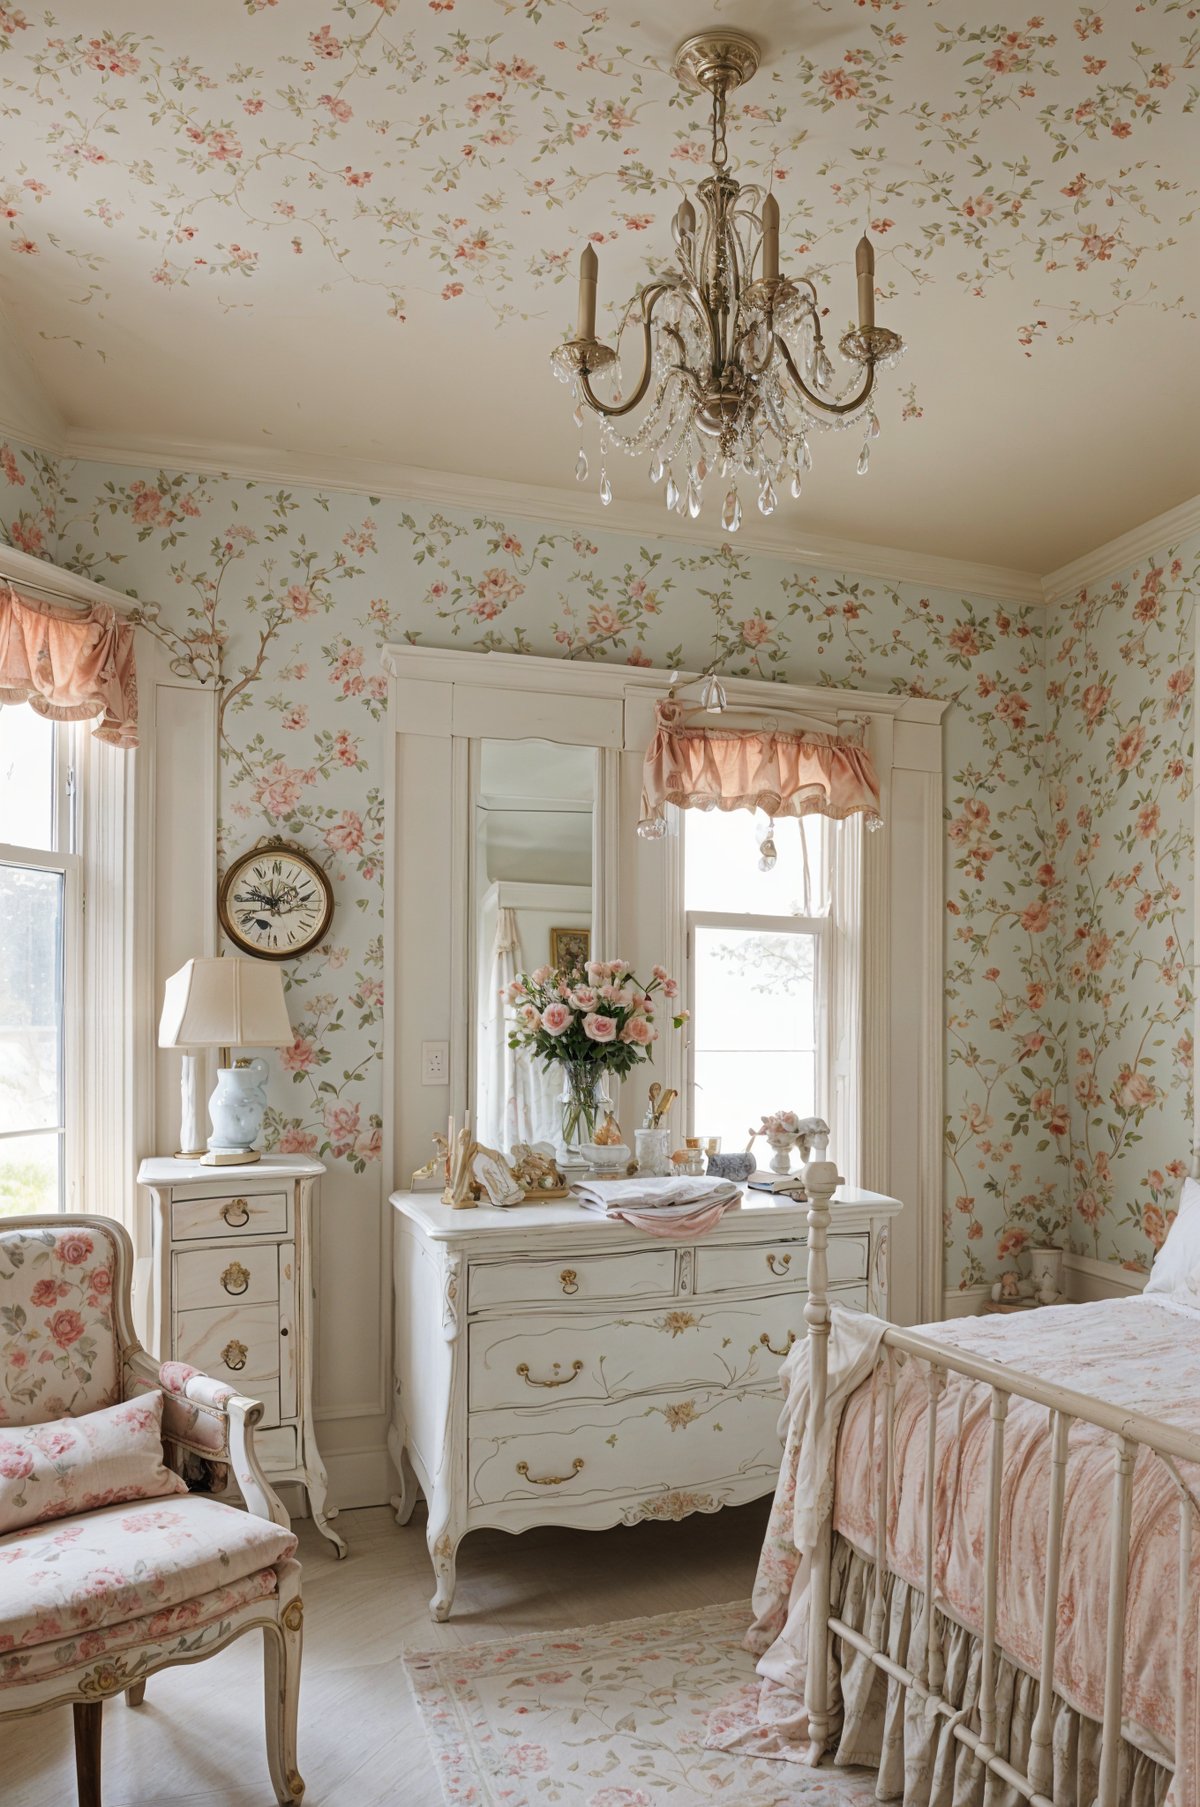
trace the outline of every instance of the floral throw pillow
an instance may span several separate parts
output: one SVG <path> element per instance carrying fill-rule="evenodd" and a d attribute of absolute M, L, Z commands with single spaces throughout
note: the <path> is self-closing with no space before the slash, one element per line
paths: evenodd
<path fill-rule="evenodd" d="M 90 1414 L 0 1431 L 0 1536 L 19 1528 L 129 1500 L 159 1498 L 187 1492 L 185 1482 L 164 1464 L 162 1441 L 163 1393 L 155 1391 Z"/>

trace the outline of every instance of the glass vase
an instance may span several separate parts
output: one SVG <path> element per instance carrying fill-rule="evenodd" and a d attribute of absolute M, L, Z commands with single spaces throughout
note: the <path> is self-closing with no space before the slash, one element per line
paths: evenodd
<path fill-rule="evenodd" d="M 610 1108 L 605 1069 L 596 1062 L 564 1062 L 564 1082 L 561 1100 L 561 1124 L 563 1145 L 567 1155 L 579 1157 L 582 1144 L 594 1143 L 596 1128 Z"/>

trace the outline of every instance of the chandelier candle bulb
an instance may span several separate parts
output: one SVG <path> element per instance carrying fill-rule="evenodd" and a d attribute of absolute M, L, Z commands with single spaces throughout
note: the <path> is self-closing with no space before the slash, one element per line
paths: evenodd
<path fill-rule="evenodd" d="M 598 257 L 593 246 L 589 243 L 581 254 L 577 330 L 577 339 L 590 340 L 595 338 L 597 297 Z"/>
<path fill-rule="evenodd" d="M 762 205 L 762 261 L 761 276 L 764 281 L 778 280 L 779 274 L 779 206 L 773 194 L 767 194 Z"/>
<path fill-rule="evenodd" d="M 679 234 L 681 240 L 695 235 L 696 217 L 695 210 L 691 202 L 685 198 L 681 203 L 677 211 L 676 217 Z"/>
<path fill-rule="evenodd" d="M 874 329 L 875 323 L 874 260 L 873 246 L 865 233 L 858 243 L 856 251 L 856 269 L 858 285 L 859 320 L 860 328 L 864 330 Z M 594 305 L 593 301 L 593 323 L 594 319 Z"/>

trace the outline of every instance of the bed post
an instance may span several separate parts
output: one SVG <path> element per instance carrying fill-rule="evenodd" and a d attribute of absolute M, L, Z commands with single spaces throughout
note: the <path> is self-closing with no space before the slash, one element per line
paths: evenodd
<path fill-rule="evenodd" d="M 825 1138 L 813 1140 L 813 1157 L 803 1171 L 808 1204 L 807 1297 L 805 1309 L 808 1343 L 812 1437 L 816 1439 L 826 1412 L 830 1323 L 828 1287 L 827 1242 L 832 1194 L 841 1181 L 835 1164 L 827 1160 Z M 815 1767 L 820 1761 L 830 1734 L 828 1651 L 832 1549 L 832 1512 L 820 1527 L 816 1547 L 811 1554 L 808 1653 L 805 1694 L 809 1741 L 804 1761 Z"/>

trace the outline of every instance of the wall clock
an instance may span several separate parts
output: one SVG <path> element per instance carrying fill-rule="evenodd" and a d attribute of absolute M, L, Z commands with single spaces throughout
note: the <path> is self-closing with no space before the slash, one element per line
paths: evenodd
<path fill-rule="evenodd" d="M 320 943 L 333 916 L 333 889 L 327 874 L 309 853 L 282 840 L 266 840 L 236 859 L 226 872 L 218 894 L 218 912 L 222 929 L 239 950 L 256 957 L 279 960 L 296 958 Z"/>

